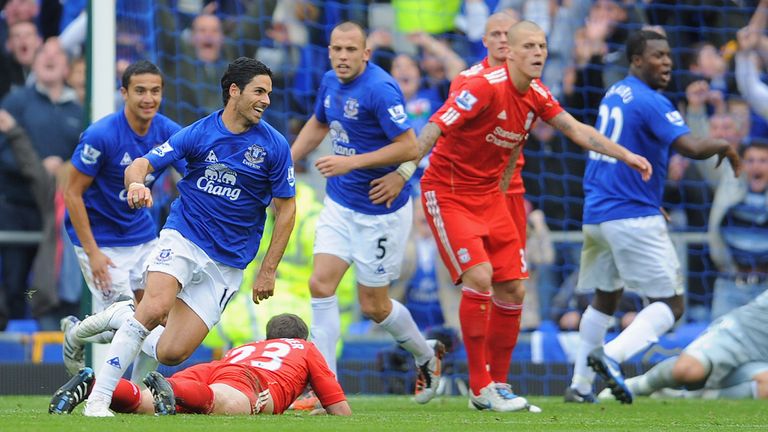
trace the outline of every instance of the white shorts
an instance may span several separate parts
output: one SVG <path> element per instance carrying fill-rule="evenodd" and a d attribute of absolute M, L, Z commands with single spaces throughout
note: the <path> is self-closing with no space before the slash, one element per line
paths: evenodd
<path fill-rule="evenodd" d="M 101 252 L 111 259 L 115 266 L 108 269 L 111 280 L 111 288 L 107 293 L 100 289 L 96 288 L 90 266 L 89 259 L 83 248 L 79 246 L 74 247 L 84 279 L 93 297 L 93 313 L 100 312 L 113 303 L 119 295 L 127 295 L 135 298 L 133 291 L 143 289 L 143 274 L 146 260 L 158 241 L 155 239 L 139 245 L 122 247 L 100 247 Z"/>
<path fill-rule="evenodd" d="M 677 255 L 668 233 L 666 223 L 661 215 L 637 218 L 623 219 L 594 224 L 583 224 L 584 238 L 577 291 L 581 293 L 593 291 L 597 289 L 608 292 L 626 288 L 651 298 L 667 298 L 683 294 L 683 280 Z"/>
<path fill-rule="evenodd" d="M 162 229 L 158 242 L 146 264 L 146 271 L 151 272 L 161 272 L 172 276 L 178 280 L 182 287 L 177 297 L 186 303 L 204 322 L 209 330 L 219 321 L 222 313 L 231 299 L 237 292 L 242 281 L 243 270 L 228 266 L 214 261 L 200 248 L 192 242 L 184 238 L 179 232 L 169 229 Z"/>
<path fill-rule="evenodd" d="M 399 277 L 407 241 L 412 224 L 413 210 L 411 201 L 393 213 L 380 215 L 367 215 L 347 208 L 326 197 L 324 201 L 324 206 L 317 221 L 313 254 L 321 253 L 334 255 L 349 263 L 354 263 L 356 267 L 356 276 L 359 284 L 370 287 L 381 287 L 386 286 Z"/>

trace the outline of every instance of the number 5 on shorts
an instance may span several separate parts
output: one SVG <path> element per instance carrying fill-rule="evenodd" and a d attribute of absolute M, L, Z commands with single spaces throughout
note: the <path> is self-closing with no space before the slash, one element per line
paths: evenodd
<path fill-rule="evenodd" d="M 387 240 L 386 236 L 378 239 L 378 243 L 377 250 L 379 251 L 376 256 L 377 259 L 382 259 L 385 257 L 386 253 L 386 249 L 385 244 Z"/>

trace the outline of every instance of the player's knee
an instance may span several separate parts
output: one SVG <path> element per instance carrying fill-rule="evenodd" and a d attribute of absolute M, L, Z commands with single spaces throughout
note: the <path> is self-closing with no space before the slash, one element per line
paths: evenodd
<path fill-rule="evenodd" d="M 489 264 L 488 266 L 479 265 L 470 269 L 461 275 L 463 285 L 481 292 L 489 292 L 492 287 L 492 269 Z"/>
<path fill-rule="evenodd" d="M 369 318 L 373 320 L 374 322 L 379 323 L 385 319 L 389 314 L 391 310 L 391 306 L 380 303 L 382 302 L 368 301 L 361 301 L 360 304 L 361 312 L 364 316 Z"/>
<path fill-rule="evenodd" d="M 753 379 L 756 383 L 757 388 L 757 392 L 756 397 L 759 399 L 768 399 L 768 371 L 754 375 Z"/>
<path fill-rule="evenodd" d="M 706 379 L 707 375 L 707 371 L 704 365 L 697 359 L 691 356 L 682 353 L 676 362 L 672 370 L 672 376 L 675 381 L 681 384 L 689 385 L 703 383 Z"/>
<path fill-rule="evenodd" d="M 685 311 L 685 306 L 683 302 L 672 302 L 672 304 L 668 304 L 673 314 L 675 321 L 679 320 L 683 315 Z"/>
<path fill-rule="evenodd" d="M 147 299 L 137 306 L 135 316 L 137 320 L 143 324 L 146 328 L 151 329 L 166 323 L 170 309 L 161 304 L 152 302 Z"/>
<path fill-rule="evenodd" d="M 157 360 L 161 363 L 170 366 L 174 366 L 181 363 L 191 356 L 193 350 L 188 350 L 183 347 L 163 347 L 159 344 L 157 347 Z"/>
<path fill-rule="evenodd" d="M 329 297 L 335 294 L 336 289 L 335 285 L 329 282 L 325 281 L 319 276 L 313 274 L 310 278 L 309 283 L 310 293 L 313 298 L 324 298 Z"/>

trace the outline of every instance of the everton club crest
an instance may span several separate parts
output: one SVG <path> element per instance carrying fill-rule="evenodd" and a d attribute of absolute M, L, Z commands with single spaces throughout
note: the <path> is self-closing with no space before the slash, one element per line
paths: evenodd
<path fill-rule="evenodd" d="M 359 104 L 357 100 L 358 99 L 350 98 L 346 100 L 344 108 L 344 116 L 345 118 L 357 120 L 358 118 Z"/>
<path fill-rule="evenodd" d="M 266 155 L 266 151 L 260 146 L 256 144 L 249 146 L 245 153 L 243 163 L 244 164 L 253 168 L 258 168 L 258 165 L 262 163 Z"/>

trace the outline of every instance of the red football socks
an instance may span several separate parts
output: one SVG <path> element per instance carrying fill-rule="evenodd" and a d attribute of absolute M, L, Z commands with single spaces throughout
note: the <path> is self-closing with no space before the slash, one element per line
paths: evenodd
<path fill-rule="evenodd" d="M 519 334 L 522 308 L 522 304 L 503 302 L 494 297 L 490 303 L 490 316 L 488 322 L 486 337 L 485 352 L 491 378 L 494 382 L 503 383 L 507 382 L 511 359 Z"/>
<path fill-rule="evenodd" d="M 121 413 L 134 413 L 141 403 L 141 392 L 137 385 L 126 379 L 120 379 L 113 394 L 110 407 L 113 411 Z"/>
<path fill-rule="evenodd" d="M 490 293 L 483 293 L 465 286 L 462 290 L 462 295 L 459 308 L 459 314 L 464 343 L 467 355 L 470 387 L 475 395 L 479 394 L 480 390 L 492 381 L 487 369 L 485 345 L 489 314 L 490 298 Z"/>
<path fill-rule="evenodd" d="M 172 387 L 176 398 L 177 412 L 184 413 L 188 413 L 209 414 L 213 410 L 214 396 L 213 390 L 207 384 L 192 380 L 176 380 L 170 377 L 168 380 Z"/>

